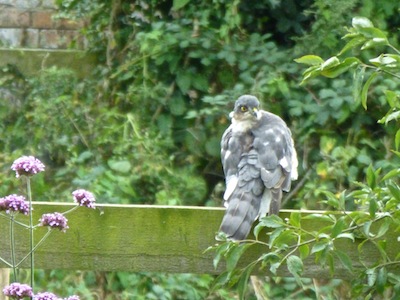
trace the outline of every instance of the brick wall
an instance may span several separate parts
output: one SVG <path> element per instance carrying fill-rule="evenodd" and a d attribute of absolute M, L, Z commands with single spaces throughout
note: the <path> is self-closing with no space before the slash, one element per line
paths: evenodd
<path fill-rule="evenodd" d="M 78 49 L 83 49 L 86 43 L 78 31 L 82 26 L 84 22 L 56 18 L 57 11 L 53 0 L 0 0 L 0 47 L 25 48 L 58 49 L 65 49 L 71 47 Z"/>

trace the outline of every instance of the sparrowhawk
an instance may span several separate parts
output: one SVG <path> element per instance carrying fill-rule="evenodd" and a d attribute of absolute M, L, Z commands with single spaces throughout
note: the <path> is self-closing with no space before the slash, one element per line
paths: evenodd
<path fill-rule="evenodd" d="M 281 207 L 282 191 L 289 192 L 292 180 L 297 179 L 297 156 L 290 130 L 280 117 L 267 111 L 260 110 L 258 98 L 250 95 L 242 95 L 235 103 L 234 110 L 230 113 L 231 123 L 222 136 L 221 147 L 221 158 L 225 176 L 226 188 L 224 195 L 225 206 L 227 208 L 220 227 L 220 232 L 224 233 L 229 240 L 244 240 L 249 233 L 253 223 L 256 219 L 272 214 L 278 214 Z"/>

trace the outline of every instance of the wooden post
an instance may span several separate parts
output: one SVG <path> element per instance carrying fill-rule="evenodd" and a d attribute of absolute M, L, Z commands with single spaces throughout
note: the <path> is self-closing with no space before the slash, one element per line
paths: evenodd
<path fill-rule="evenodd" d="M 95 270 L 102 271 L 161 272 L 178 273 L 219 274 L 225 269 L 223 260 L 216 270 L 213 265 L 214 252 L 204 252 L 208 247 L 216 244 L 214 237 L 218 229 L 224 212 L 224 208 L 134 205 L 98 205 L 96 210 L 85 208 L 80 208 L 67 215 L 69 228 L 65 233 L 55 229 L 35 253 L 35 267 L 41 269 Z M 349 255 L 355 269 L 363 267 L 359 264 L 360 254 L 364 262 L 369 261 L 373 264 L 380 256 L 377 247 L 365 245 L 361 254 L 357 250 L 360 241 L 353 242 L 349 238 L 334 245 Z M 304 261 L 304 277 L 327 279 L 331 278 L 328 267 L 323 268 L 316 264 L 312 256 Z M 43 213 L 56 212 L 63 212 L 71 208 L 74 204 L 56 203 L 34 203 L 34 220 L 38 220 Z M 28 231 L 20 226 L 16 226 L 17 238 L 16 244 L 17 260 L 27 254 L 29 245 Z M 9 253 L 9 239 L 8 220 L 0 217 L 0 256 Z M 245 265 L 269 251 L 268 247 L 259 245 L 248 250 L 239 265 Z M 302 219 L 302 226 L 309 229 L 322 228 L 323 224 L 316 220 Z M 352 276 L 339 262 L 336 266 L 336 276 L 346 280 Z M 395 257 L 400 251 L 400 243 L 393 242 L 388 250 L 389 257 Z M 39 241 L 41 237 L 47 232 L 47 228 L 37 227 L 35 231 L 35 241 Z M 388 241 L 397 241 L 397 233 L 389 229 L 384 238 Z M 278 276 L 291 276 L 285 266 L 277 271 Z M 289 217 L 290 211 L 281 211 L 281 218 Z M 24 223 L 26 216 L 20 215 L 17 220 Z M 316 211 L 301 211 L 304 216 Z M 258 272 L 270 276 L 265 269 Z M 22 266 L 29 269 L 28 260 Z M 0 262 L 0 267 L 6 268 Z"/>
<path fill-rule="evenodd" d="M 10 269 L 4 268 L 5 269 L 0 269 L 0 300 L 6 300 L 6 298 L 2 292 L 2 290 L 5 286 L 9 285 L 9 283 Z"/>

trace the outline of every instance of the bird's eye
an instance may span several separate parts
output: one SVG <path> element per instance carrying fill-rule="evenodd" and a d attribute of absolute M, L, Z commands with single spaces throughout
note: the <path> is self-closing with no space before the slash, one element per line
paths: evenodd
<path fill-rule="evenodd" d="M 245 106 L 241 106 L 240 109 L 243 113 L 244 112 L 248 111 L 248 108 Z"/>

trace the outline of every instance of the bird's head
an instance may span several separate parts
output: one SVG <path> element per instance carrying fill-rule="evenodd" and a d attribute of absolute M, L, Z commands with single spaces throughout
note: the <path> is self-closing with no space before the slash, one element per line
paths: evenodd
<path fill-rule="evenodd" d="M 259 110 L 260 104 L 257 98 L 253 96 L 249 95 L 244 95 L 240 97 L 239 97 L 235 103 L 235 106 L 233 112 L 231 113 L 231 117 L 232 117 L 237 121 L 254 120 L 254 121 L 259 119 L 260 115 L 260 111 Z"/>

